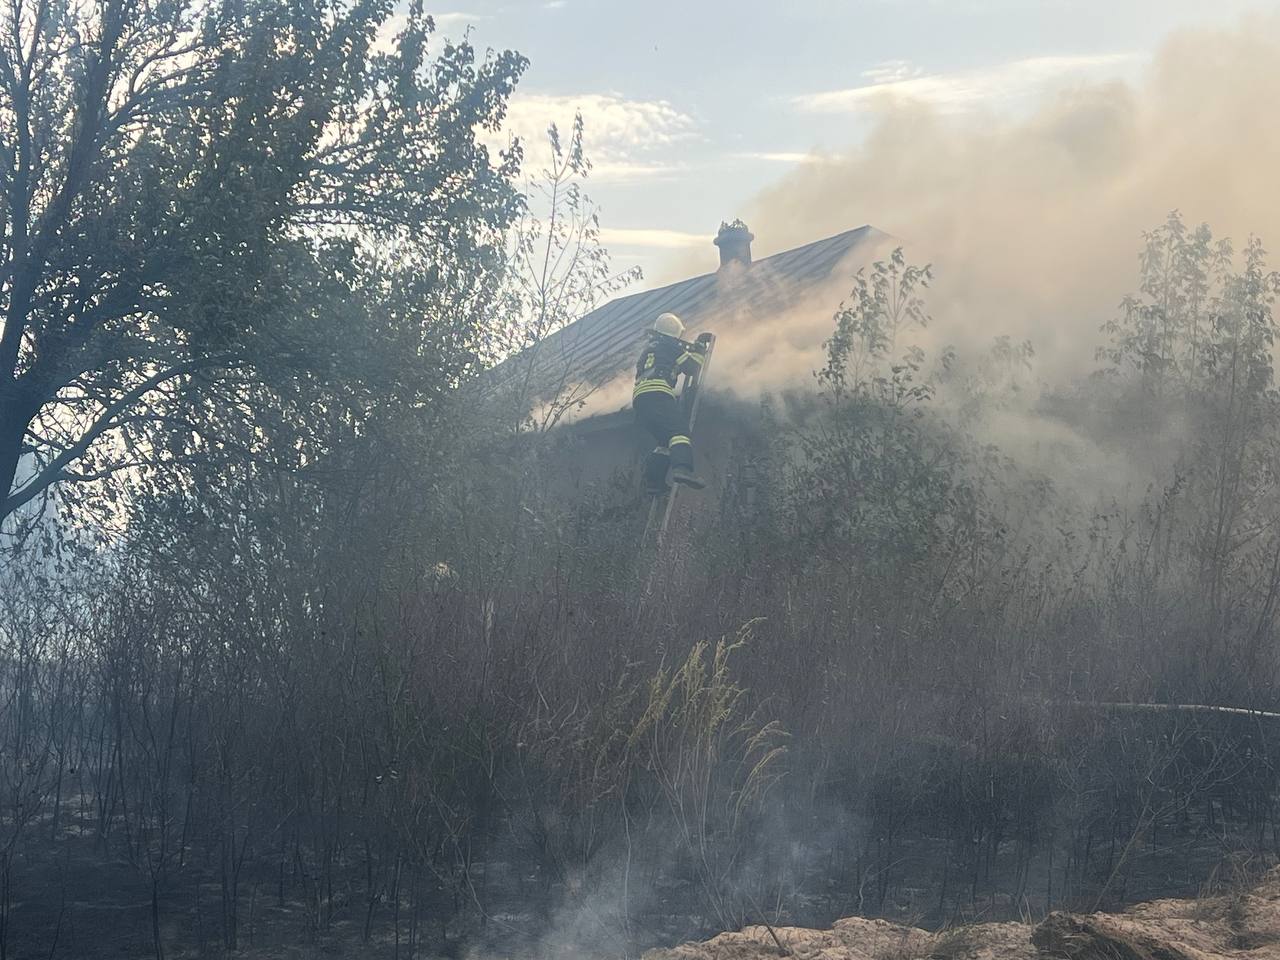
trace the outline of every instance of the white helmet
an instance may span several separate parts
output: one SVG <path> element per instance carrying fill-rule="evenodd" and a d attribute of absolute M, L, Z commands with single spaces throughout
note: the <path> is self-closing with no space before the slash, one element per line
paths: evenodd
<path fill-rule="evenodd" d="M 676 338 L 682 337 L 684 330 L 684 324 L 677 315 L 667 312 L 658 316 L 653 325 L 653 331 L 659 333 Z"/>

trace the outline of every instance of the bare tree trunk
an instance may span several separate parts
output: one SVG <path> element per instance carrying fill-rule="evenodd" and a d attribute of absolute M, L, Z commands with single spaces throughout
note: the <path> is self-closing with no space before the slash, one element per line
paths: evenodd
<path fill-rule="evenodd" d="M 9 511 L 6 506 L 7 499 L 13 488 L 21 455 L 21 440 L 27 425 L 26 416 L 19 412 L 17 400 L 10 396 L 16 388 L 12 383 L 5 383 L 0 391 L 0 454 L 0 523 L 8 516 Z"/>
<path fill-rule="evenodd" d="M 7 850 L 0 858 L 0 960 L 8 960 L 8 949 L 10 929 L 11 889 L 11 853 Z"/>
<path fill-rule="evenodd" d="M 238 896 L 235 866 L 234 834 L 228 835 L 229 824 L 224 821 L 223 836 L 220 843 L 221 863 L 221 876 L 220 881 L 224 947 L 229 951 L 238 950 L 238 932 L 237 928 L 238 910 Z"/>
<path fill-rule="evenodd" d="M 164 960 L 164 954 L 160 929 L 159 888 L 159 879 L 157 875 L 153 875 L 151 887 L 151 922 L 155 955 L 156 960 Z"/>
<path fill-rule="evenodd" d="M 399 960 L 400 946 L 400 899 L 401 893 L 400 886 L 403 864 L 403 855 L 397 854 L 396 865 L 392 891 L 393 913 L 393 960 Z"/>

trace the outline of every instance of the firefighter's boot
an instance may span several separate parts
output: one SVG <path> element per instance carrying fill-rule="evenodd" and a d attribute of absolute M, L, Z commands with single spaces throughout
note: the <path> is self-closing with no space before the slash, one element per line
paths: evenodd
<path fill-rule="evenodd" d="M 671 472 L 671 479 L 675 482 L 682 484 L 696 490 L 703 489 L 706 485 L 705 481 L 694 473 L 691 467 L 683 465 L 677 465 L 672 467 Z"/>
<path fill-rule="evenodd" d="M 643 474 L 643 484 L 644 492 L 647 496 L 656 497 L 664 496 L 670 492 L 670 487 L 667 481 L 668 470 L 670 465 L 669 450 L 665 447 L 659 447 L 650 453 L 646 459 Z"/>

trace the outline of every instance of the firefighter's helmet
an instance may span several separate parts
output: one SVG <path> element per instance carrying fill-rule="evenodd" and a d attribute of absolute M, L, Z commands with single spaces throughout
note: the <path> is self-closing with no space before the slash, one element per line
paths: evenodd
<path fill-rule="evenodd" d="M 658 316 L 653 325 L 654 332 L 677 338 L 683 337 L 684 329 L 684 324 L 675 314 L 668 312 Z"/>

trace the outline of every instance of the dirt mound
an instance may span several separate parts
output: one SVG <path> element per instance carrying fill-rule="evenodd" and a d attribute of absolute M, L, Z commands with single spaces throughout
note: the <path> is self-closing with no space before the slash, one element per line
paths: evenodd
<path fill-rule="evenodd" d="M 645 952 L 642 960 L 757 960 L 789 956 L 801 960 L 1220 960 L 1280 960 L 1280 871 L 1278 867 L 1251 889 L 1198 900 L 1164 900 L 1141 904 L 1119 914 L 1051 913 L 1041 924 L 996 923 L 959 927 L 935 933 L 878 920 L 851 918 L 836 922 L 830 930 L 783 927 L 752 926 L 699 943 Z"/>

